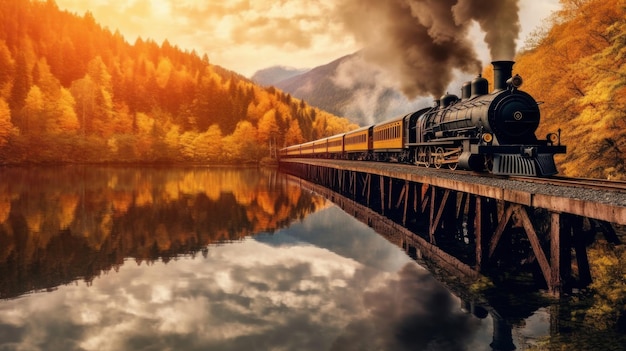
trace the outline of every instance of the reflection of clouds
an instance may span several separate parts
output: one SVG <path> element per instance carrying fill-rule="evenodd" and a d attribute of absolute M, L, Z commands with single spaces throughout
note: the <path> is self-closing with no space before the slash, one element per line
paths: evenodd
<path fill-rule="evenodd" d="M 141 349 L 149 346 L 159 349 L 170 347 L 178 349 L 206 349 L 207 345 L 213 345 L 221 349 L 238 349 L 238 346 L 256 345 L 260 342 L 273 346 L 307 348 L 306 343 L 316 344 L 317 334 L 307 332 L 312 329 L 326 330 L 322 336 L 348 322 L 336 316 L 337 310 L 344 310 L 346 317 L 358 313 L 358 299 L 340 299 L 344 294 L 354 295 L 348 287 L 359 264 L 351 260 L 338 257 L 331 252 L 310 246 L 272 248 L 251 239 L 241 243 L 211 248 L 206 259 L 181 258 L 167 264 L 155 263 L 150 266 L 138 266 L 129 260 L 116 274 L 110 273 L 94 281 L 89 289 L 83 285 L 63 286 L 54 292 L 27 296 L 0 304 L 0 330 L 19 330 L 21 347 L 29 349 L 63 349 L 110 350 Z M 301 334 L 303 338 L 283 339 L 295 331 Z M 55 342 L 59 342 L 66 348 L 55 348 Z"/>
<path fill-rule="evenodd" d="M 389 245 L 387 240 L 363 223 L 352 217 L 346 215 L 344 211 L 335 206 L 330 206 L 330 201 L 326 208 L 310 214 L 305 222 L 292 225 L 284 231 L 292 236 L 313 244 L 319 247 L 323 247 L 337 253 L 341 256 L 353 258 L 363 265 L 385 271 L 396 271 L 412 260 L 400 250 L 397 246 Z M 314 231 L 315 235 L 307 234 Z"/>
<path fill-rule="evenodd" d="M 232 244 L 210 247 L 205 259 L 181 257 L 168 262 L 140 263 L 128 259 L 117 273 L 110 272 L 98 278 L 88 287 L 81 283 L 60 287 L 54 292 L 32 295 L 0 302 L 0 348 L 38 350 L 161 350 L 166 349 L 189 350 L 240 350 L 245 349 L 268 350 L 327 350 L 331 349 L 400 350 L 413 346 L 459 346 L 474 329 L 467 315 L 462 315 L 451 296 L 422 269 L 410 261 L 399 271 L 378 269 L 338 255 L 326 249 L 303 243 L 296 243 L 274 246 L 250 239 Z M 281 232 L 271 236 L 280 241 Z"/>
<path fill-rule="evenodd" d="M 393 280 L 364 294 L 364 301 L 368 314 L 364 319 L 358 320 L 346 327 L 343 334 L 336 340 L 333 346 L 335 350 L 464 350 L 478 327 L 477 323 L 470 315 L 461 312 L 455 299 L 428 273 L 418 268 L 413 264 L 407 264 Z"/>

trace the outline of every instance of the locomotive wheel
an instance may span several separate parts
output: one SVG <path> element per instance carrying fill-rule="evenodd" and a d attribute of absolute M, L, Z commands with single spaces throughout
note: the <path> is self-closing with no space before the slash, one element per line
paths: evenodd
<path fill-rule="evenodd" d="M 420 147 L 417 149 L 417 153 L 416 160 L 418 165 L 421 165 L 428 168 L 430 166 L 429 157 L 429 152 L 428 148 Z"/>
<path fill-rule="evenodd" d="M 451 170 L 456 170 L 458 165 L 458 160 L 461 153 L 461 148 L 458 148 L 459 151 L 453 154 L 452 157 L 453 159 L 457 159 L 456 160 L 455 162 L 448 163 L 448 168 Z"/>
<path fill-rule="evenodd" d="M 443 148 L 439 147 L 438 147 L 435 152 L 434 159 L 434 164 L 436 169 L 440 169 L 443 164 L 445 160 L 444 152 Z"/>
<path fill-rule="evenodd" d="M 429 167 L 429 153 L 428 148 L 420 147 L 416 149 L 415 162 L 415 164 L 419 166 Z"/>

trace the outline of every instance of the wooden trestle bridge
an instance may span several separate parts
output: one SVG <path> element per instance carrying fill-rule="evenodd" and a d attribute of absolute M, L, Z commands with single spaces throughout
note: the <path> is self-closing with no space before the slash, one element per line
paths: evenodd
<path fill-rule="evenodd" d="M 280 169 L 287 173 L 323 186 L 330 190 L 360 203 L 421 235 L 414 244 L 435 252 L 449 264 L 466 273 L 474 276 L 498 269 L 501 262 L 514 257 L 525 256 L 521 261 L 537 263 L 549 292 L 557 296 L 574 286 L 584 287 L 592 282 L 586 247 L 600 232 L 609 243 L 619 244 L 616 231 L 626 224 L 626 192 L 597 189 L 582 189 L 564 186 L 555 186 L 497 177 L 490 177 L 469 173 L 449 172 L 399 164 L 311 159 L 287 159 L 280 161 Z"/>

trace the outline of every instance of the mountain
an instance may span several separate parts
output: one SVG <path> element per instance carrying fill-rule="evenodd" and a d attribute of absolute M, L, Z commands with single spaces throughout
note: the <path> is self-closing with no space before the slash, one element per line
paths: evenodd
<path fill-rule="evenodd" d="M 257 71 L 251 78 L 252 81 L 260 85 L 265 86 L 270 86 L 275 85 L 279 82 L 305 73 L 309 71 L 309 69 L 298 69 L 289 67 L 281 66 L 272 67 Z"/>
<path fill-rule="evenodd" d="M 272 84 L 276 87 L 290 94 L 332 114 L 345 117 L 357 124 L 364 125 L 375 123 L 401 114 L 410 112 L 431 103 L 431 98 L 422 98 L 410 101 L 389 83 L 383 71 L 365 61 L 359 52 L 336 59 L 329 63 L 281 80 L 279 76 L 284 72 L 275 67 L 262 70 L 256 73 L 252 79 L 256 81 L 257 77 L 261 76 L 263 80 L 257 80 L 261 84 Z"/>

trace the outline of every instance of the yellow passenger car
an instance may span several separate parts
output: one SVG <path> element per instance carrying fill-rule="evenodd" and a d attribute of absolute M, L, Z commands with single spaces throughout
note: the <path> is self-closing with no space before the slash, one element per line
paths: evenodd
<path fill-rule="evenodd" d="M 308 143 L 301 144 L 300 147 L 300 154 L 304 156 L 308 155 L 312 155 L 314 152 L 314 142 L 306 142 Z"/>
<path fill-rule="evenodd" d="M 344 149 L 344 134 L 338 134 L 340 135 L 335 135 L 328 138 L 327 141 L 327 152 L 335 157 L 339 156 L 343 153 Z"/>
<path fill-rule="evenodd" d="M 315 155 L 319 155 L 326 154 L 328 150 L 327 147 L 327 142 L 328 138 L 323 138 L 325 139 L 321 139 L 313 141 L 314 146 L 313 147 L 313 152 Z"/>
<path fill-rule="evenodd" d="M 287 157 L 295 157 L 300 156 L 300 146 L 302 145 L 293 145 L 286 148 L 285 147 L 286 151 L 285 153 Z M 281 155 L 282 157 L 282 152 Z"/>
<path fill-rule="evenodd" d="M 346 133 L 344 137 L 344 153 L 360 153 L 369 151 L 372 147 L 372 140 L 371 136 L 372 130 L 372 126 L 367 126 Z"/>
<path fill-rule="evenodd" d="M 404 116 L 390 120 L 374 126 L 373 131 L 373 147 L 374 151 L 403 149 L 404 134 L 404 130 L 403 126 Z"/>

